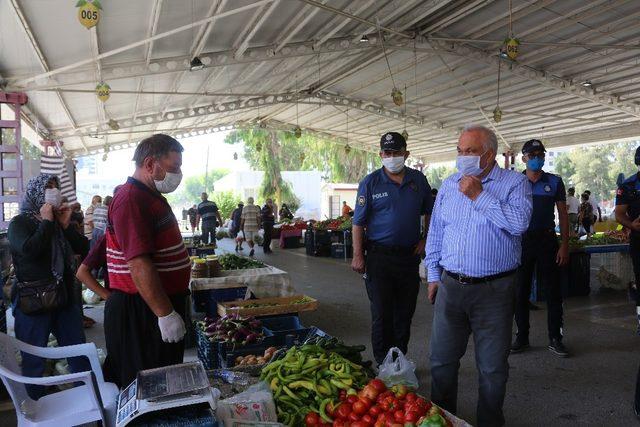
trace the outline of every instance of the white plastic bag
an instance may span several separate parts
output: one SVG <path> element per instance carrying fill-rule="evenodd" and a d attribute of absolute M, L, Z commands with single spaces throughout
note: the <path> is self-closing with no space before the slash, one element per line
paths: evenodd
<path fill-rule="evenodd" d="M 219 419 L 223 422 L 226 427 L 237 425 L 239 421 L 254 422 L 277 422 L 276 410 L 274 400 L 268 384 L 261 382 L 250 387 L 241 393 L 219 402 L 218 407 L 216 412 Z"/>
<path fill-rule="evenodd" d="M 414 362 L 406 358 L 400 349 L 396 347 L 389 348 L 389 350 L 382 364 L 379 368 L 379 373 L 378 378 L 380 379 L 389 387 L 399 384 L 402 384 L 414 388 L 418 388 L 419 385 L 417 377 L 415 373 L 416 366 Z M 394 362 L 394 355 L 396 355 L 396 358 Z"/>

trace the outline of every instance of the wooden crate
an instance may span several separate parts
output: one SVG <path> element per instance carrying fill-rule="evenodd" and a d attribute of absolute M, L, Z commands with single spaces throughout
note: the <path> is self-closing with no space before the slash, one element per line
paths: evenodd
<path fill-rule="evenodd" d="M 295 296 L 266 298 L 250 300 L 225 302 L 218 303 L 218 315 L 223 316 L 230 314 L 239 314 L 243 316 L 268 316 L 272 315 L 296 313 L 307 311 L 315 311 L 318 307 L 318 301 L 314 299 L 304 304 L 291 304 L 295 301 L 305 297 L 304 295 L 293 295 Z M 244 308 L 248 305 L 257 304 L 255 303 L 278 304 L 273 306 L 253 307 Z"/>

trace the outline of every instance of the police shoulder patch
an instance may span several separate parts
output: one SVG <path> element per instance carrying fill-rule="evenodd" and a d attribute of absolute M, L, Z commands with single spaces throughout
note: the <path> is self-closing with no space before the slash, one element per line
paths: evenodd
<path fill-rule="evenodd" d="M 365 204 L 365 197 L 363 196 L 359 196 L 358 199 L 358 203 L 360 206 L 364 206 Z"/>
<path fill-rule="evenodd" d="M 551 187 L 549 185 L 545 185 L 544 188 L 545 192 L 549 192 L 551 191 Z"/>

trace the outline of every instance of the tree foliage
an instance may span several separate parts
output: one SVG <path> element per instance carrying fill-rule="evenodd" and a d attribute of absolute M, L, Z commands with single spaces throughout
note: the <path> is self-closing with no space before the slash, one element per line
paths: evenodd
<path fill-rule="evenodd" d="M 588 189 L 599 200 L 612 200 L 615 194 L 617 177 L 621 173 L 628 177 L 637 172 L 638 170 L 634 163 L 634 152 L 638 144 L 633 142 L 625 143 L 607 144 L 589 147 L 577 148 L 565 153 L 561 153 L 556 159 L 555 170 L 563 179 L 567 187 L 574 186 L 578 195 Z"/>
<path fill-rule="evenodd" d="M 435 167 L 427 167 L 424 171 L 425 176 L 426 176 L 431 188 L 440 189 L 442 183 L 447 177 L 456 172 L 455 167 L 449 166 L 439 166 Z"/>
<path fill-rule="evenodd" d="M 201 193 L 205 190 L 205 174 L 186 177 L 176 191 L 167 195 L 167 199 L 172 206 L 191 207 L 192 205 L 200 202 Z M 210 171 L 206 177 L 206 187 L 209 193 L 214 198 L 216 193 L 215 194 L 213 183 L 226 175 L 230 172 L 225 169 L 216 169 Z"/>
<path fill-rule="evenodd" d="M 334 183 L 347 183 L 358 182 L 368 173 L 382 165 L 377 154 L 355 149 L 347 149 L 342 145 L 304 132 L 300 138 L 296 138 L 291 132 L 262 129 L 245 129 L 231 132 L 224 141 L 231 144 L 245 141 L 244 157 L 254 170 L 265 170 L 265 179 L 273 180 L 277 174 L 274 169 L 285 170 L 315 170 L 323 172 L 327 181 Z M 265 158 L 265 153 L 277 154 L 279 158 Z M 274 183 L 263 183 L 265 190 Z M 268 172 L 267 168 L 272 168 L 274 172 Z"/>
<path fill-rule="evenodd" d="M 222 191 L 220 192 L 214 192 L 210 199 L 217 205 L 221 215 L 223 219 L 227 219 L 231 217 L 231 214 L 241 200 L 241 199 L 238 195 L 231 191 Z"/>

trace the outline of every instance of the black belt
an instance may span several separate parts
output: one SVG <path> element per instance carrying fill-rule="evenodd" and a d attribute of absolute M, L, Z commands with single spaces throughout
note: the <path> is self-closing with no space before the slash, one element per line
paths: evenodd
<path fill-rule="evenodd" d="M 378 253 L 388 255 L 394 255 L 405 256 L 414 255 L 415 250 L 415 246 L 384 245 L 377 244 L 372 242 L 368 242 L 366 246 L 368 252 L 373 253 Z"/>
<path fill-rule="evenodd" d="M 446 274 L 453 279 L 462 284 L 476 284 L 485 283 L 507 277 L 515 274 L 516 269 L 504 272 L 489 276 L 481 277 L 471 277 L 451 272 L 445 270 Z"/>

